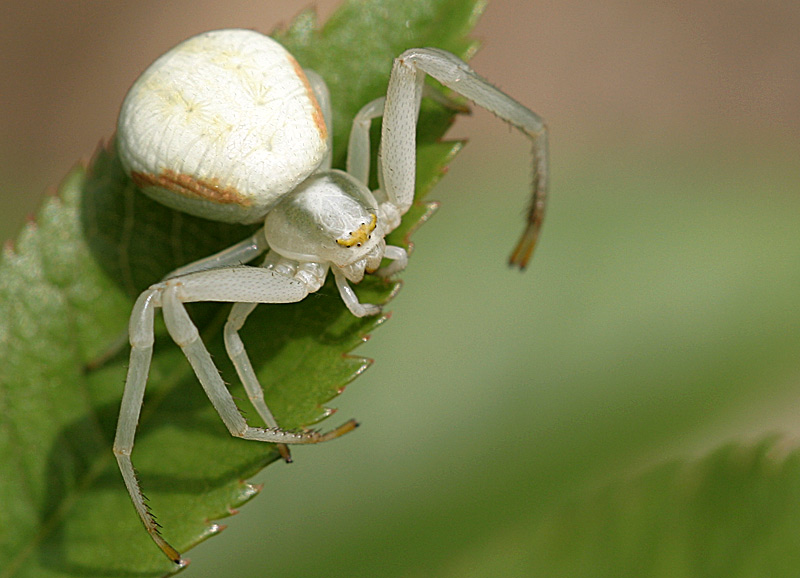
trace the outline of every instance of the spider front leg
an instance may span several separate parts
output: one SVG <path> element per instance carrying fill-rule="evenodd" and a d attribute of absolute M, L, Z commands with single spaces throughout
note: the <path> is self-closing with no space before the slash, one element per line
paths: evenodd
<path fill-rule="evenodd" d="M 140 296 L 133 308 L 129 330 L 131 346 L 131 356 L 114 445 L 114 453 L 133 504 L 146 529 L 159 548 L 177 565 L 184 566 L 187 562 L 181 558 L 180 553 L 161 536 L 156 522 L 146 506 L 132 462 L 131 456 L 153 350 L 154 334 L 154 309 L 161 306 L 169 334 L 183 351 L 211 402 L 232 436 L 247 439 L 282 444 L 291 443 L 312 444 L 334 439 L 354 429 L 357 424 L 351 421 L 326 434 L 314 432 L 288 432 L 275 427 L 267 429 L 249 426 L 235 404 L 197 330 L 187 313 L 184 303 L 195 301 L 215 301 L 245 303 L 290 303 L 302 300 L 310 292 L 304 283 L 263 268 L 247 267 L 231 267 L 200 271 L 154 285 Z"/>
<path fill-rule="evenodd" d="M 181 567 L 186 565 L 179 552 L 168 543 L 160 534 L 158 525 L 145 503 L 131 459 L 135 434 L 140 414 L 153 351 L 154 335 L 154 308 L 160 305 L 160 288 L 151 288 L 140 295 L 133 308 L 129 328 L 131 351 L 126 383 L 123 394 L 113 450 L 127 489 L 137 513 L 154 542 L 174 563 Z"/>
<path fill-rule="evenodd" d="M 387 91 L 382 129 L 381 156 L 383 187 L 390 201 L 396 204 L 400 213 L 404 214 L 413 200 L 416 168 L 416 128 L 425 75 L 429 75 L 447 87 L 493 113 L 521 131 L 530 139 L 533 147 L 533 180 L 527 226 L 509 260 L 510 264 L 524 269 L 535 247 L 544 215 L 548 185 L 547 148 L 547 129 L 540 117 L 475 73 L 467 64 L 451 53 L 434 48 L 416 48 L 408 50 L 395 59 Z"/>
<path fill-rule="evenodd" d="M 364 184 L 369 186 L 370 156 L 370 129 L 372 121 L 383 116 L 386 98 L 381 97 L 364 105 L 354 117 L 349 138 L 346 165 L 346 172 Z M 469 108 L 445 95 L 429 86 L 424 85 L 422 89 L 422 96 L 430 99 L 455 112 L 463 114 L 469 113 Z M 378 163 L 378 173 L 379 187 L 383 186 L 379 154 Z M 372 192 L 377 196 L 381 196 L 381 190 Z"/>
<path fill-rule="evenodd" d="M 198 260 L 176 269 L 167 274 L 162 280 L 173 278 L 209 269 L 242 265 L 246 264 L 265 252 L 269 248 L 266 242 L 263 227 L 254 234 L 230 247 L 208 257 Z M 86 364 L 85 371 L 94 371 L 102 366 L 121 352 L 128 342 L 128 332 L 121 332 L 118 338 L 103 352 L 97 357 Z"/>
<path fill-rule="evenodd" d="M 291 432 L 273 428 L 267 429 L 249 426 L 236 405 L 183 303 L 194 301 L 229 301 L 244 302 L 239 298 L 247 296 L 256 302 L 279 303 L 289 303 L 301 300 L 308 294 L 307 288 L 301 283 L 264 269 L 251 267 L 242 267 L 202 272 L 167 282 L 162 294 L 162 305 L 165 324 L 170 335 L 184 353 L 212 404 L 231 434 L 245 439 L 275 443 L 293 443 L 310 444 L 330 440 L 353 428 L 348 426 L 325 434 L 314 432 Z M 235 288 L 225 286 L 225 282 L 239 286 Z"/>

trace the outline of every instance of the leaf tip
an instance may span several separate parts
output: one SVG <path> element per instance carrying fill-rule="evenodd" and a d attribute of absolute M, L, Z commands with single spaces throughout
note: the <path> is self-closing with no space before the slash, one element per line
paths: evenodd
<path fill-rule="evenodd" d="M 250 500 L 260 493 L 263 489 L 263 484 L 251 484 L 242 480 L 239 493 L 234 503 L 228 506 L 229 509 L 234 508 L 234 509 Z"/>

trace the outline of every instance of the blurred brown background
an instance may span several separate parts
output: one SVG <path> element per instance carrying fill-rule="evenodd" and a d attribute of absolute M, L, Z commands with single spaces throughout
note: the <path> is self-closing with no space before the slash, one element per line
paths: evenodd
<path fill-rule="evenodd" d="M 475 68 L 546 117 L 553 132 L 552 146 L 589 154 L 599 143 L 625 141 L 626 145 L 722 146 L 735 141 L 744 162 L 758 153 L 764 140 L 787 139 L 787 154 L 798 155 L 800 144 L 800 4 L 792 0 L 757 2 L 669 2 L 655 3 L 559 1 L 497 0 L 490 3 L 476 31 L 484 46 L 474 61 Z M 120 101 L 136 75 L 159 54 L 182 39 L 203 30 L 224 27 L 247 27 L 266 32 L 291 19 L 300 9 L 314 5 L 323 19 L 332 11 L 337 1 L 299 2 L 268 0 L 141 2 L 41 0 L 35 2 L 7 0 L 0 4 L 0 193 L 6 211 L 0 226 L 6 237 L 15 233 L 24 215 L 34 210 L 42 193 L 57 182 L 77 159 L 88 157 L 100 140 L 111 135 Z M 456 133 L 473 135 L 492 123 L 487 114 L 463 121 Z"/>
<path fill-rule="evenodd" d="M 260 476 L 269 493 L 243 510 L 224 534 L 194 551 L 188 575 L 316 576 L 324 563 L 326 576 L 371 575 L 393 562 L 385 576 L 520 576 L 517 566 L 504 574 L 496 569 L 513 545 L 538 535 L 538 513 L 577 485 L 605 480 L 609 470 L 629 468 L 754 432 L 797 431 L 800 325 L 796 303 L 800 246 L 795 222 L 800 194 L 800 1 L 665 2 L 492 0 L 474 33 L 484 44 L 472 63 L 476 70 L 545 117 L 551 129 L 552 201 L 542 240 L 530 271 L 524 277 L 508 272 L 502 260 L 520 226 L 528 153 L 524 141 L 483 111 L 459 120 L 453 132 L 472 140 L 432 197 L 444 200 L 437 218 L 417 233 L 417 252 L 404 275 L 405 288 L 391 305 L 396 317 L 358 352 L 377 359 L 376 365 L 334 402 L 341 416 L 363 420 L 360 432 L 325 448 L 298 449 L 292 468 L 272 467 Z M 237 26 L 268 32 L 312 3 L 274 1 L 16 1 L 0 4 L 0 237 L 12 238 L 48 188 L 113 132 L 118 107 L 130 83 L 154 58 L 184 38 L 203 30 Z M 331 13 L 337 1 L 316 2 L 321 19 Z M 486 573 L 464 571 L 485 554 Z M 477 438 L 476 426 L 502 437 Z M 325 538 L 307 548 L 309 536 Z"/>

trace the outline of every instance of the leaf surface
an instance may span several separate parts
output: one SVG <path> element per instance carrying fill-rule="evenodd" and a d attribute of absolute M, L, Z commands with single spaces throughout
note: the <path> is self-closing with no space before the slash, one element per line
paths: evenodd
<path fill-rule="evenodd" d="M 151 542 L 135 514 L 110 451 L 127 363 L 127 347 L 96 370 L 86 371 L 86 364 L 107 352 L 125 330 L 134 296 L 172 269 L 223 248 L 247 236 L 251 229 L 214 223 L 166 209 L 139 194 L 123 172 L 111 146 L 100 150 L 87 168 L 76 167 L 0 260 L 0 393 L 0 461 L 3 471 L 0 484 L 0 577 L 119 576 L 160 576 L 173 571 L 172 565 Z M 231 438 L 208 402 L 181 353 L 166 336 L 159 321 L 155 354 L 133 456 L 143 488 L 168 540 L 183 552 L 219 530 L 213 520 L 226 516 L 259 492 L 244 480 L 278 458 L 273 446 Z M 335 166 L 342 166 L 350 122 L 359 107 L 384 92 L 392 58 L 409 46 L 438 46 L 468 58 L 477 46 L 466 36 L 484 4 L 475 0 L 349 1 L 319 30 L 312 13 L 303 13 L 290 28 L 276 34 L 305 67 L 315 68 L 328 82 L 334 104 Z M 260 306 L 241 332 L 278 422 L 287 429 L 315 424 L 331 413 L 324 405 L 369 365 L 369 361 L 348 355 L 384 318 L 358 319 L 348 313 L 331 282 L 298 305 Z M 454 114 L 438 105 L 424 105 L 419 133 L 418 201 L 389 241 L 405 245 L 409 234 L 432 210 L 420 202 L 461 144 L 439 142 Z M 224 353 L 220 332 L 229 306 L 196 304 L 190 311 L 239 404 L 253 424 L 259 424 Z M 385 303 L 400 284 L 369 278 L 356 288 L 363 302 Z"/>
<path fill-rule="evenodd" d="M 733 443 L 722 446 L 699 459 L 673 460 L 612 483 L 553 509 L 533 530 L 520 531 L 513 539 L 520 547 L 509 565 L 519 564 L 536 576 L 661 577 L 698 577 L 795 576 L 800 563 L 796 537 L 800 518 L 800 455 L 787 440 L 769 436 L 755 444 Z"/>

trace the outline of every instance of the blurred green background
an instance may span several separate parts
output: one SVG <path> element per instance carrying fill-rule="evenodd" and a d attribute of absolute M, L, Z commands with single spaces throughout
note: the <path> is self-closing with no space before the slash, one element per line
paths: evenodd
<path fill-rule="evenodd" d="M 669 460 L 698 457 L 726 442 L 755 440 L 776 432 L 785 448 L 793 449 L 800 416 L 800 237 L 797 224 L 800 211 L 800 6 L 795 2 L 539 2 L 494 0 L 475 32 L 485 45 L 472 64 L 477 70 L 545 117 L 551 129 L 552 199 L 541 243 L 528 273 L 510 272 L 503 263 L 521 229 L 528 174 L 527 142 L 482 111 L 459 121 L 452 136 L 469 136 L 470 143 L 431 197 L 444 202 L 438 214 L 415 235 L 416 248 L 390 319 L 358 352 L 377 361 L 335 401 L 338 420 L 357 416 L 364 427 L 332 445 L 295 449 L 295 464 L 270 467 L 257 478 L 266 491 L 231 520 L 225 533 L 189 553 L 193 563 L 183 576 L 531 576 L 545 523 L 564 502 Z M 116 111 L 129 84 L 151 60 L 181 39 L 204 29 L 238 26 L 269 31 L 304 7 L 294 2 L 70 2 L 0 3 L 0 138 L 0 237 L 13 238 L 44 192 L 113 132 Z M 323 19 L 337 3 L 317 2 Z"/>

